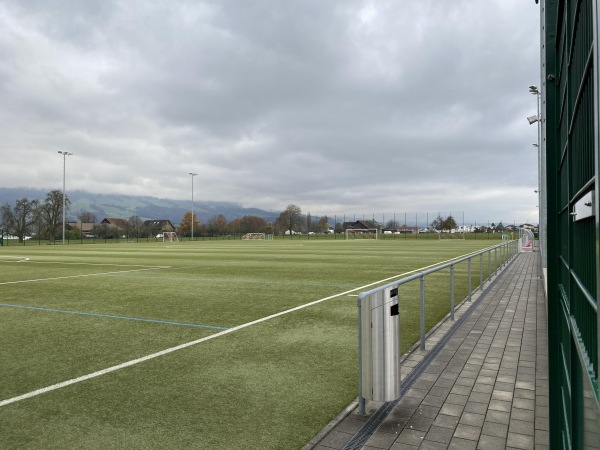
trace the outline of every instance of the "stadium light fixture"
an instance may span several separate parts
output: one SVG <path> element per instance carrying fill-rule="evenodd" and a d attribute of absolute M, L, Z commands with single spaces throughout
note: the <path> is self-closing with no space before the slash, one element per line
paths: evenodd
<path fill-rule="evenodd" d="M 66 217 L 66 195 L 65 191 L 66 169 L 66 157 L 74 154 L 70 152 L 57 151 L 59 152 L 57 153 L 63 155 L 63 186 L 62 217 L 62 245 L 65 245 L 65 239 Z"/>
<path fill-rule="evenodd" d="M 527 117 L 527 119 L 530 125 L 535 123 L 539 121 L 539 119 L 537 115 L 535 115 Z"/>
<path fill-rule="evenodd" d="M 190 177 L 191 175 L 192 183 L 192 198 L 191 219 L 191 241 L 193 241 L 194 235 L 194 177 L 198 175 L 198 173 L 195 173 L 189 172 Z"/>

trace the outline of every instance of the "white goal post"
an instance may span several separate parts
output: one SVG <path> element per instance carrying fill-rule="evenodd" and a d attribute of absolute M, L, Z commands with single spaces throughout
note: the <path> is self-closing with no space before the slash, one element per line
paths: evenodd
<path fill-rule="evenodd" d="M 375 228 L 369 229 L 346 229 L 345 232 L 346 240 L 369 239 L 373 239 L 377 240 L 378 238 L 379 230 Z"/>
<path fill-rule="evenodd" d="M 179 242 L 176 232 L 163 232 L 163 242 L 169 242 L 174 243 Z"/>

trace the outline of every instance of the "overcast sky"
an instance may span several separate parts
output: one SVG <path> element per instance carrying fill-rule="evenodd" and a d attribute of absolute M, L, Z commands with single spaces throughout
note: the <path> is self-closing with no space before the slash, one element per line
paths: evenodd
<path fill-rule="evenodd" d="M 115 1 L 3 0 L 0 4 L 0 186 L 62 189 L 63 159 L 58 150 L 75 153 L 67 159 L 67 189 L 178 199 L 191 199 L 191 172 L 196 172 L 194 191 L 195 200 L 228 201 L 278 212 L 292 202 L 313 215 L 367 214 L 450 211 L 480 220 L 537 223 L 537 180 L 536 125 L 530 126 L 525 117 L 536 113 L 536 98 L 527 92 L 531 84 L 539 85 L 539 6 L 532 0 L 337 0 L 259 0 L 169 1 L 132 0 Z"/>

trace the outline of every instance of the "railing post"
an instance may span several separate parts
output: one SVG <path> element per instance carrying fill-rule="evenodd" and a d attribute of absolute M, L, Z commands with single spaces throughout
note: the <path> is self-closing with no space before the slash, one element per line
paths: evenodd
<path fill-rule="evenodd" d="M 488 250 L 488 275 L 487 279 L 490 280 L 491 280 L 491 275 L 492 277 L 491 270 L 491 250 L 492 249 Z"/>
<path fill-rule="evenodd" d="M 454 304 L 455 300 L 454 295 L 454 265 L 453 263 L 450 267 L 450 318 L 453 322 L 454 320 Z"/>
<path fill-rule="evenodd" d="M 423 274 L 420 278 L 420 342 L 420 349 L 425 351 L 425 278 Z"/>
<path fill-rule="evenodd" d="M 497 247 L 494 247 L 494 275 L 496 275 L 498 269 L 497 258 Z"/>
<path fill-rule="evenodd" d="M 479 284 L 480 291 L 483 291 L 483 253 L 480 253 L 480 275 L 480 286 Z"/>
<path fill-rule="evenodd" d="M 472 298 L 472 283 L 471 270 L 472 266 L 471 259 L 469 256 L 468 261 L 468 301 L 471 302 Z"/>
<path fill-rule="evenodd" d="M 358 309 L 358 363 L 359 375 L 358 386 L 359 392 L 358 396 L 359 406 L 359 414 L 364 416 L 366 414 L 365 401 L 364 397 L 362 395 L 362 331 L 362 322 L 361 301 L 360 297 L 357 301 Z"/>

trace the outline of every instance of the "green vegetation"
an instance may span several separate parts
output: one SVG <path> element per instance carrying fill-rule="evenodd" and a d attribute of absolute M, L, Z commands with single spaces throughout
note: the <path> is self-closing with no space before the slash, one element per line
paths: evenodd
<path fill-rule="evenodd" d="M 218 327 L 232 328 L 330 296 L 329 300 L 217 336 L 213 339 L 117 371 L 0 407 L 0 448 L 300 448 L 357 396 L 357 296 L 360 287 L 483 248 L 499 241 L 394 239 L 361 241 L 280 239 L 273 241 L 201 241 L 167 245 L 160 243 L 89 245 L 18 245 L 0 248 L 0 327 L 3 336 L 0 357 L 0 401 L 224 331 Z M 400 290 L 403 349 L 418 340 L 418 283 L 411 283 Z M 427 278 L 427 324 L 431 327 L 448 313 L 448 270 Z M 467 293 L 467 267 L 465 262 L 456 267 L 456 302 Z M 474 268 L 473 289 L 478 283 L 478 258 Z M 126 320 L 122 317 L 163 321 Z"/>

